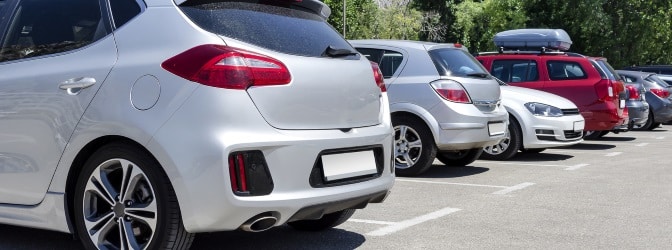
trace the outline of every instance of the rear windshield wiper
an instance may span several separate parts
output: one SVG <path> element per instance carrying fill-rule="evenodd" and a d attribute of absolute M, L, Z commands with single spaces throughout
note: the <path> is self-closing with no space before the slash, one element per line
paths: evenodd
<path fill-rule="evenodd" d="M 334 47 L 330 45 L 325 50 L 322 55 L 324 56 L 333 57 L 343 57 L 356 55 L 360 54 L 358 52 L 350 50 L 351 49 L 344 49 L 334 48 Z"/>
<path fill-rule="evenodd" d="M 469 73 L 471 74 L 467 74 L 467 76 L 472 77 L 486 78 L 490 75 L 487 73 Z"/>

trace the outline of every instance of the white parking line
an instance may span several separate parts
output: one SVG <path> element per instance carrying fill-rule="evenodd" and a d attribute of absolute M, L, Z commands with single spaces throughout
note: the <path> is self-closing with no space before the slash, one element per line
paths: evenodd
<path fill-rule="evenodd" d="M 491 194 L 502 195 L 507 194 L 514 191 L 520 190 L 529 186 L 531 186 L 535 184 L 536 183 L 532 183 L 526 182 L 527 183 L 523 183 L 513 186 L 509 187 L 499 191 L 494 192 Z"/>
<path fill-rule="evenodd" d="M 665 137 L 656 137 L 656 139 L 660 140 L 665 139 Z"/>
<path fill-rule="evenodd" d="M 378 221 L 372 220 L 354 219 L 349 219 L 348 221 L 352 222 L 363 223 L 373 224 L 386 225 L 393 225 L 397 224 L 396 222 Z"/>
<path fill-rule="evenodd" d="M 638 147 L 643 147 L 648 145 L 650 143 L 641 143 L 639 144 L 634 145 Z"/>
<path fill-rule="evenodd" d="M 501 188 L 508 188 L 507 186 L 503 186 L 485 185 L 478 184 L 458 183 L 445 182 L 431 181 L 424 181 L 420 180 L 406 179 L 397 177 L 395 181 L 409 182 L 420 183 L 433 184 L 452 185 L 469 186 L 480 187 Z"/>
<path fill-rule="evenodd" d="M 413 226 L 432 220 L 440 218 L 447 215 L 462 210 L 455 208 L 450 208 L 448 207 L 434 212 L 417 217 L 399 222 L 393 224 L 370 232 L 365 235 L 372 236 L 383 236 L 400 231 Z"/>
<path fill-rule="evenodd" d="M 622 152 L 614 152 L 604 155 L 607 157 L 611 157 L 616 156 L 622 154 Z"/>
<path fill-rule="evenodd" d="M 575 170 L 576 170 L 583 167 L 590 165 L 591 164 L 577 164 L 579 165 L 575 165 L 567 168 L 564 170 L 570 170 L 568 171 Z"/>

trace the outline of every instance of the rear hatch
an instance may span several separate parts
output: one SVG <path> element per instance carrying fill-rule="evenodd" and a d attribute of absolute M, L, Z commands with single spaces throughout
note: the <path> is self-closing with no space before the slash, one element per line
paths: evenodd
<path fill-rule="evenodd" d="M 618 107 L 618 115 L 622 117 L 625 107 L 625 103 L 627 96 L 625 85 L 622 81 L 622 79 L 614 69 L 610 65 L 605 58 L 591 58 L 591 61 L 596 68 L 600 74 L 603 80 L 607 83 L 608 93 L 606 96 L 602 95 L 598 95 L 605 101 L 609 101 L 613 102 L 616 107 Z M 599 94 L 602 91 L 597 90 Z"/>
<path fill-rule="evenodd" d="M 180 5 L 181 10 L 195 23 L 202 28 L 220 36 L 228 46 L 259 53 L 280 61 L 289 71 L 291 78 L 289 84 L 273 86 L 252 86 L 246 90 L 265 120 L 272 126 L 281 129 L 338 129 L 371 126 L 381 124 L 381 90 L 375 81 L 371 64 L 363 57 L 329 25 L 324 21 L 331 11 L 322 3 L 315 0 L 291 1 L 278 0 L 272 1 L 235 1 L 209 1 L 193 0 Z"/>
<path fill-rule="evenodd" d="M 460 83 L 464 88 L 475 105 L 482 111 L 487 112 L 491 112 L 495 110 L 496 104 L 500 102 L 501 96 L 499 84 L 477 60 L 462 48 L 434 47 L 428 51 L 442 79 L 449 79 Z"/>

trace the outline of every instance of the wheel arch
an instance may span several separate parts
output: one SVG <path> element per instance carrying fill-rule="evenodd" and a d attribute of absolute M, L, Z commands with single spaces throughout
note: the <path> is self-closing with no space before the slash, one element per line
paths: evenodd
<path fill-rule="evenodd" d="M 432 134 L 433 139 L 435 144 L 439 139 L 440 131 L 440 127 L 438 122 L 428 111 L 421 107 L 410 103 L 397 103 L 395 104 L 391 104 L 390 107 L 391 117 L 402 116 L 407 116 L 422 121 Z"/>
<path fill-rule="evenodd" d="M 96 151 L 105 146 L 113 143 L 117 143 L 121 142 L 141 150 L 148 156 L 157 162 L 159 162 L 150 151 L 141 144 L 127 137 L 112 135 L 104 136 L 95 139 L 86 144 L 76 155 L 68 171 L 65 188 L 65 203 L 64 205 L 66 213 L 66 217 L 70 230 L 75 237 L 78 237 L 74 221 L 75 216 L 74 205 L 74 195 L 76 186 L 82 170 L 86 162 Z"/>

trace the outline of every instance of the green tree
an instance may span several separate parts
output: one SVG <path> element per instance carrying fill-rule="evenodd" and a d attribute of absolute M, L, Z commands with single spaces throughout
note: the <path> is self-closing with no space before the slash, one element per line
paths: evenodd
<path fill-rule="evenodd" d="M 374 1 L 375 0 L 326 0 L 323 2 L 331 8 L 332 13 L 327 22 L 332 25 L 338 32 L 348 39 L 354 39 L 371 38 L 374 34 L 373 28 L 374 24 L 372 21 L 375 20 L 378 15 L 378 7 Z M 345 15 L 346 19 L 345 28 L 345 34 L 343 34 L 343 1 L 345 1 L 346 6 L 346 11 Z"/>

